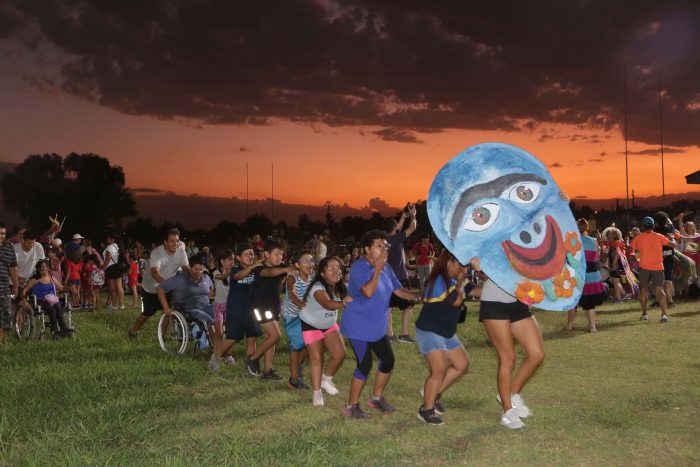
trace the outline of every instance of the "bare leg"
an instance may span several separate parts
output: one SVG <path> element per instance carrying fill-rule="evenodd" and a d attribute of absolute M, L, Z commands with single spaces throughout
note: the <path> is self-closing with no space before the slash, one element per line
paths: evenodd
<path fill-rule="evenodd" d="M 668 306 L 668 298 L 663 288 L 659 287 L 655 287 L 654 291 L 656 300 L 659 304 L 661 309 L 662 315 L 666 315 Z"/>
<path fill-rule="evenodd" d="M 320 389 L 322 368 L 323 364 L 324 340 L 319 340 L 307 346 L 310 359 L 311 377 L 311 388 L 316 391 Z"/>
<path fill-rule="evenodd" d="M 669 304 L 673 303 L 673 298 L 675 294 L 674 286 L 672 281 L 664 281 L 663 286 L 666 297 L 667 304 Z"/>
<path fill-rule="evenodd" d="M 373 396 L 377 397 L 381 397 L 385 388 L 389 381 L 392 373 L 384 373 L 380 371 L 376 372 L 375 382 L 373 390 Z"/>
<path fill-rule="evenodd" d="M 289 357 L 290 379 L 295 379 L 299 377 L 298 371 L 299 367 L 305 359 L 307 355 L 307 349 L 305 348 L 300 351 L 289 351 Z"/>
<path fill-rule="evenodd" d="M 465 350 L 461 347 L 448 351 L 446 354 L 449 365 L 445 374 L 445 376 L 439 391 L 440 394 L 444 393 L 453 383 L 467 371 L 469 364 L 468 356 Z"/>
<path fill-rule="evenodd" d="M 646 315 L 647 313 L 647 304 L 648 296 L 647 287 L 646 285 L 642 286 L 640 283 L 640 289 L 639 298 L 642 315 Z"/>
<path fill-rule="evenodd" d="M 542 363 L 544 359 L 544 349 L 543 342 L 539 325 L 534 317 L 530 317 L 511 324 L 512 334 L 525 351 L 525 357 L 512 380 L 511 389 L 511 394 L 519 394 L 527 382 Z"/>
<path fill-rule="evenodd" d="M 429 410 L 434 408 L 435 402 L 441 386 L 445 380 L 446 370 L 448 364 L 446 354 L 446 352 L 441 350 L 435 350 L 428 353 L 425 357 L 429 365 L 430 373 L 424 384 L 423 410 Z"/>
<path fill-rule="evenodd" d="M 567 312 L 567 323 L 566 328 L 569 332 L 573 330 L 573 324 L 577 310 L 577 308 L 575 307 Z"/>
<path fill-rule="evenodd" d="M 344 342 L 338 332 L 334 332 L 327 334 L 324 338 L 324 344 L 330 353 L 330 357 L 325 368 L 324 375 L 329 376 L 333 376 L 341 365 L 346 357 L 346 350 Z"/>
<path fill-rule="evenodd" d="M 137 318 L 135 322 L 133 324 L 130 330 L 130 334 L 136 334 L 147 320 L 149 319 L 149 316 L 143 315 L 145 314 L 140 314 Z"/>
<path fill-rule="evenodd" d="M 589 310 L 585 310 L 586 315 L 588 320 L 589 328 L 589 332 L 595 332 L 596 330 L 596 312 L 595 308 Z"/>
<path fill-rule="evenodd" d="M 276 321 L 271 321 L 260 325 L 266 334 L 265 338 L 255 352 L 250 355 L 250 359 L 256 360 L 263 356 L 270 348 L 273 348 L 280 338 L 280 332 L 279 327 Z M 269 364 L 272 365 L 272 358 L 274 355 L 274 349 L 269 358 Z M 266 368 L 266 370 L 270 368 Z"/>
<path fill-rule="evenodd" d="M 361 380 L 357 378 L 353 377 L 350 388 L 349 395 L 348 404 L 353 405 L 358 403 L 360 395 L 365 384 L 367 380 Z"/>
<path fill-rule="evenodd" d="M 413 312 L 413 306 L 409 306 L 409 307 L 402 311 L 402 328 L 401 335 L 409 335 L 409 329 Z"/>
<path fill-rule="evenodd" d="M 497 380 L 498 390 L 501 400 L 503 411 L 506 412 L 512 408 L 510 401 L 512 372 L 515 365 L 515 350 L 511 330 L 511 326 L 509 320 L 482 320 L 490 340 L 496 351 L 498 356 L 498 363 Z"/>

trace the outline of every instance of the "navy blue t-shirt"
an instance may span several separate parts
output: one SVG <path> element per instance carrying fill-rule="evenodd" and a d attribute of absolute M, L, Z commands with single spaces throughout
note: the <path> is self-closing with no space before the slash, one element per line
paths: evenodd
<path fill-rule="evenodd" d="M 250 296 L 255 277 L 252 272 L 240 280 L 235 280 L 233 276 L 245 268 L 236 265 L 230 272 L 229 283 L 229 292 L 227 298 L 227 313 L 249 313 L 251 309 Z"/>
<path fill-rule="evenodd" d="M 435 333 L 443 337 L 448 338 L 452 337 L 455 333 L 463 305 L 453 306 L 458 294 L 456 286 L 457 284 L 455 279 L 450 280 L 448 285 L 442 276 L 438 276 L 435 281 L 431 290 L 427 285 L 425 293 L 431 295 L 425 297 L 423 306 L 419 317 L 415 324 L 418 329 Z M 469 283 L 465 286 L 465 296 L 474 288 L 473 284 Z"/>

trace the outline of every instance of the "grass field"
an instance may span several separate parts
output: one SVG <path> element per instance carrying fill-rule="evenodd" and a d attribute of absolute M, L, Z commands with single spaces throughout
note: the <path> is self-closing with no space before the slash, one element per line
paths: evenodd
<path fill-rule="evenodd" d="M 373 414 L 369 420 L 343 420 L 340 411 L 346 397 L 354 361 L 350 354 L 335 380 L 342 393 L 337 397 L 326 396 L 326 408 L 312 408 L 310 391 L 292 391 L 283 383 L 262 382 L 244 375 L 242 365 L 224 366 L 218 375 L 206 370 L 206 354 L 168 357 L 157 347 L 154 319 L 141 333 L 138 341 L 128 341 L 125 330 L 138 312 L 134 310 L 74 314 L 79 336 L 73 340 L 20 343 L 10 336 L 0 354 L 0 465 L 108 464 L 129 465 L 162 464 L 193 465 L 233 464 L 294 465 L 406 464 L 433 465 L 469 464 L 700 465 L 700 436 L 698 402 L 700 398 L 700 303 L 678 303 L 667 325 L 658 323 L 659 311 L 651 309 L 651 321 L 641 323 L 636 302 L 619 305 L 606 305 L 599 311 L 599 332 L 589 335 L 583 314 L 577 318 L 575 332 L 564 331 L 565 314 L 537 312 L 545 338 L 546 362 L 522 394 L 535 414 L 524 429 L 514 433 L 498 425 L 500 409 L 495 399 L 496 358 L 476 317 L 477 303 L 471 305 L 467 321 L 458 331 L 471 359 L 470 372 L 442 398 L 446 407 L 445 425 L 433 428 L 418 421 L 419 391 L 427 370 L 414 344 L 393 344 L 398 362 L 385 396 L 398 407 L 392 415 Z M 274 363 L 279 374 L 288 375 L 284 337 Z M 235 354 L 238 359 L 243 349 L 236 346 Z M 362 407 L 369 393 L 365 388 Z"/>

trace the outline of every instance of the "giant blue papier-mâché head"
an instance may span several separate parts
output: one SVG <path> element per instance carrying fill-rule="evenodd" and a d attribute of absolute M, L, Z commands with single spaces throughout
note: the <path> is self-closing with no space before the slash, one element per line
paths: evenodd
<path fill-rule="evenodd" d="M 567 200 L 544 165 L 530 153 L 511 145 L 499 143 L 484 143 L 467 148 L 442 167 L 433 180 L 428 197 L 428 214 L 433 230 L 444 245 L 462 264 L 466 264 L 474 257 L 479 257 L 482 270 L 502 289 L 524 303 L 548 310 L 561 311 L 569 310 L 577 304 L 584 286 L 586 266 L 580 235 Z"/>

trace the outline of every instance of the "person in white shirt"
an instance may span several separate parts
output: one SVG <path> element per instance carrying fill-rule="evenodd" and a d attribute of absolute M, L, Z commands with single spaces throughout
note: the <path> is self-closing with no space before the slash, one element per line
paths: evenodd
<path fill-rule="evenodd" d="M 33 276 L 36 270 L 36 265 L 38 261 L 45 258 L 44 248 L 40 243 L 36 241 L 37 236 L 32 230 L 25 230 L 20 243 L 14 244 L 14 248 L 17 259 L 17 270 L 19 278 L 19 283 L 21 287 Z"/>
<path fill-rule="evenodd" d="M 135 338 L 139 330 L 148 319 L 163 308 L 158 298 L 156 290 L 159 284 L 172 277 L 180 270 L 187 273 L 189 268 L 189 264 L 184 245 L 179 238 L 180 232 L 176 228 L 167 231 L 162 245 L 152 250 L 148 265 L 143 276 L 142 287 L 142 312 L 127 332 L 130 337 Z"/>

